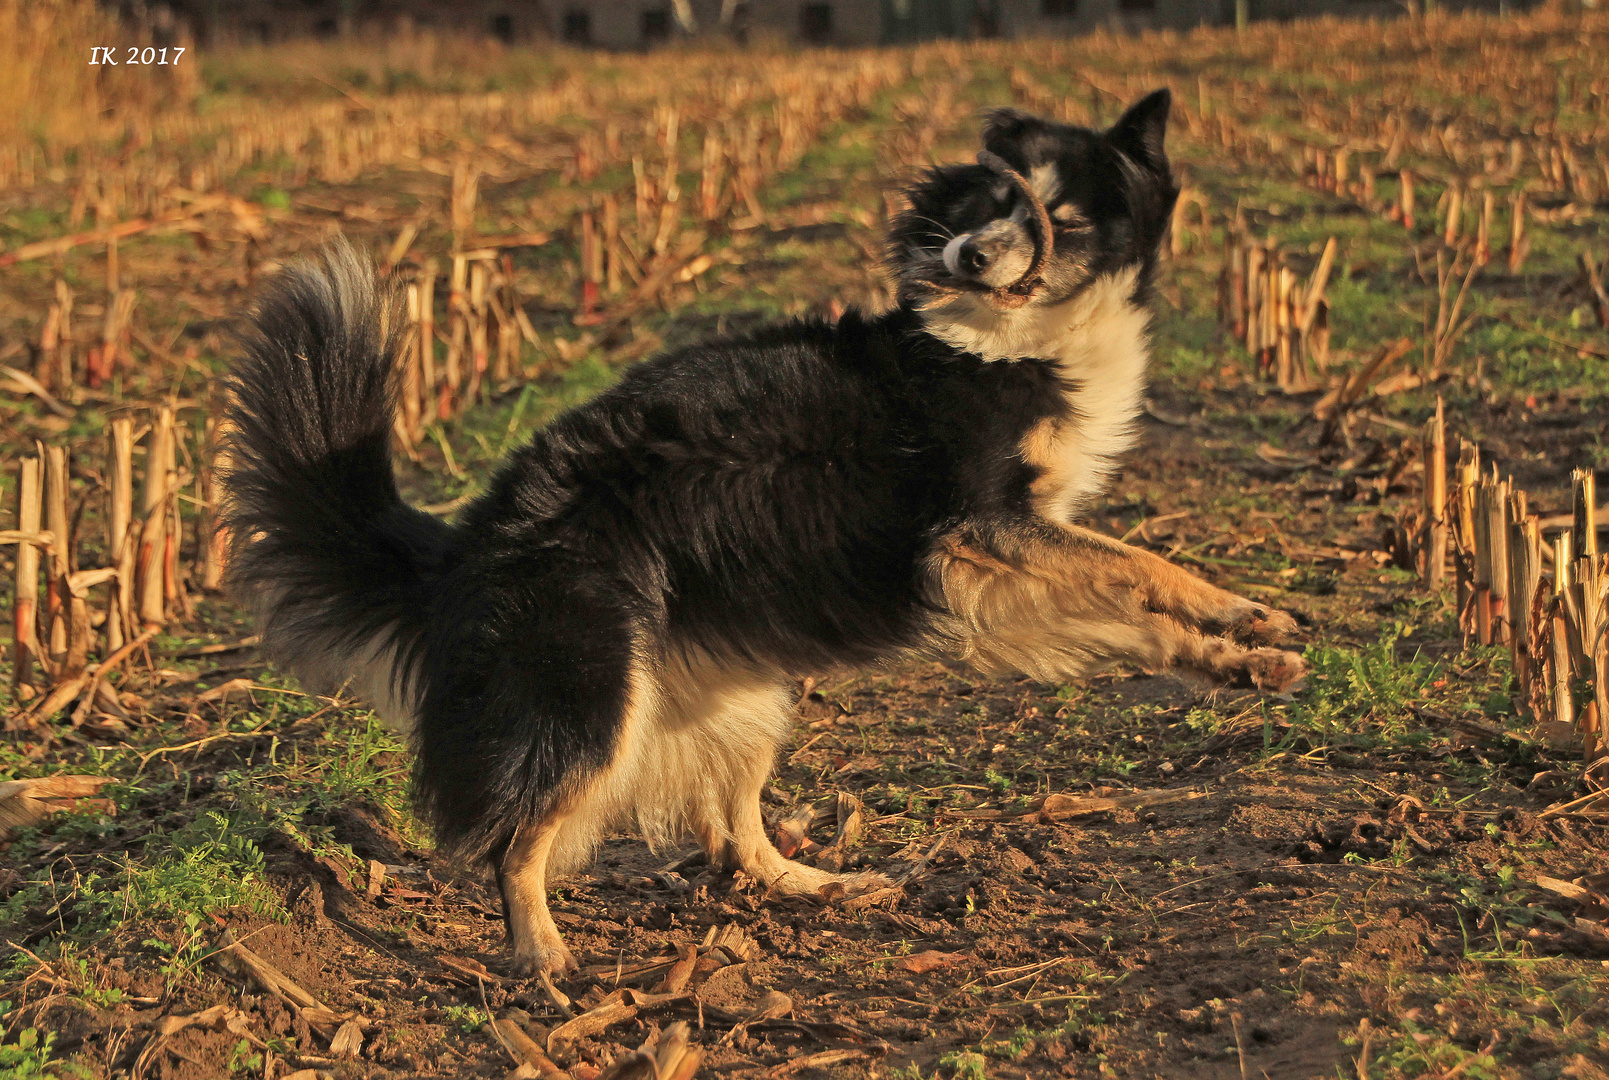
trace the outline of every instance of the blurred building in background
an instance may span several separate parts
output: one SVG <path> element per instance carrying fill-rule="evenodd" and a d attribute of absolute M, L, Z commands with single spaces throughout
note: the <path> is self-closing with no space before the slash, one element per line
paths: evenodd
<path fill-rule="evenodd" d="M 707 36 L 743 42 L 762 39 L 793 44 L 862 47 L 940 39 L 1071 35 L 1107 26 L 1130 31 L 1232 24 L 1239 20 L 1289 19 L 1320 16 L 1391 17 L 1406 11 L 1405 0 L 172 0 L 162 6 L 204 43 L 223 40 L 270 42 L 289 38 L 394 33 L 420 29 L 483 36 L 511 44 L 555 40 L 583 47 L 630 50 Z M 1439 0 L 1443 9 L 1530 7 L 1526 0 Z"/>

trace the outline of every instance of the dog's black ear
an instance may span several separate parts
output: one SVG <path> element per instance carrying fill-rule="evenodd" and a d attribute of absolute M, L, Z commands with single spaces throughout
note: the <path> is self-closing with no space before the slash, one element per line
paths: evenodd
<path fill-rule="evenodd" d="M 982 140 L 987 149 L 998 143 L 1018 141 L 1029 131 L 1042 125 L 1042 121 L 1028 113 L 1012 107 L 999 107 L 987 110 L 984 115 L 985 122 Z"/>
<path fill-rule="evenodd" d="M 1014 108 L 1004 107 L 989 110 L 985 115 L 986 121 L 982 139 L 984 148 L 998 155 L 1017 168 L 1025 168 L 1051 159 L 1055 154 L 1056 142 L 1049 123 L 1041 118 Z"/>
<path fill-rule="evenodd" d="M 1165 87 L 1153 92 L 1132 105 L 1108 132 L 1107 137 L 1111 144 L 1137 162 L 1158 172 L 1166 172 L 1168 167 L 1164 145 L 1166 130 L 1171 104 L 1171 91 Z"/>

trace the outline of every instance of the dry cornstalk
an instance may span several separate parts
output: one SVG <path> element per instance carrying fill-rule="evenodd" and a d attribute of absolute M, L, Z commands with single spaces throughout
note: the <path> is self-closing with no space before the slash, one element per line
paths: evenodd
<path fill-rule="evenodd" d="M 1290 268 L 1281 266 L 1278 270 L 1274 280 L 1276 301 L 1275 310 L 1275 349 L 1277 380 L 1278 386 L 1284 391 L 1289 392 L 1297 386 L 1293 342 L 1292 310 L 1294 302 L 1295 273 Z"/>
<path fill-rule="evenodd" d="M 1551 701 L 1554 721 L 1566 725 L 1575 725 L 1574 703 L 1571 687 L 1572 660 L 1569 641 L 1570 629 L 1566 605 L 1571 584 L 1572 550 L 1572 536 L 1568 530 L 1555 535 L 1553 543 L 1554 581 L 1551 627 Z"/>
<path fill-rule="evenodd" d="M 1305 336 L 1312 326 L 1331 274 L 1338 247 L 1338 239 L 1332 236 L 1327 240 L 1319 262 L 1307 285 L 1301 311 L 1300 326 L 1302 332 Z"/>
<path fill-rule="evenodd" d="M 96 388 L 113 377 L 120 363 L 127 362 L 132 325 L 132 310 L 137 296 L 133 289 L 122 289 L 110 294 L 107 304 L 100 345 L 91 349 L 86 377 L 91 388 Z"/>
<path fill-rule="evenodd" d="M 158 225 L 175 223 L 198 215 L 226 203 L 228 197 L 210 196 L 191 203 L 188 207 L 151 219 L 138 219 L 103 228 L 23 245 L 12 251 L 0 255 L 0 269 L 18 262 L 64 253 L 78 246 L 94 243 L 115 243 L 118 238 L 133 235 Z"/>
<path fill-rule="evenodd" d="M 1508 514 L 1510 506 L 1508 481 L 1499 479 L 1494 465 L 1491 476 L 1482 484 L 1486 493 L 1485 506 L 1488 517 L 1485 535 L 1491 551 L 1487 559 L 1490 577 L 1489 590 L 1489 606 L 1491 625 L 1490 644 L 1503 645 L 1510 642 L 1512 616 L 1509 601 Z"/>
<path fill-rule="evenodd" d="M 58 679 L 63 675 L 76 675 L 78 671 L 67 668 L 70 632 L 67 579 L 72 570 L 69 552 L 73 545 L 69 530 L 68 501 L 68 462 L 65 448 L 39 446 L 44 465 L 44 510 L 45 528 L 57 538 L 48 555 L 44 620 L 46 629 L 45 647 L 55 669 L 53 673 Z"/>
<path fill-rule="evenodd" d="M 1445 225 L 1443 233 L 1443 243 L 1450 248 L 1457 243 L 1461 232 L 1464 198 L 1462 186 L 1454 182 L 1447 190 L 1446 195 L 1447 200 Z"/>
<path fill-rule="evenodd" d="M 1282 307 L 1280 292 L 1280 280 L 1283 267 L 1277 246 L 1270 241 L 1265 258 L 1266 278 L 1262 287 L 1261 354 L 1259 360 L 1259 369 L 1265 373 L 1273 367 L 1277 353 L 1279 336 L 1279 313 Z"/>
<path fill-rule="evenodd" d="M 622 260 L 618 197 L 611 193 L 603 200 L 603 244 L 605 264 L 605 285 L 607 293 L 612 296 L 618 294 L 622 286 Z"/>
<path fill-rule="evenodd" d="M 421 423 L 430 419 L 435 401 L 437 378 L 435 363 L 434 295 L 437 270 L 435 259 L 427 260 L 422 270 L 416 290 L 419 301 L 417 355 L 420 368 Z M 435 419 L 445 419 L 438 414 Z"/>
<path fill-rule="evenodd" d="M 1582 250 L 1578 257 L 1583 273 L 1592 296 L 1596 318 L 1600 327 L 1609 329 L 1609 292 L 1605 289 L 1600 266 L 1589 251 Z"/>
<path fill-rule="evenodd" d="M 1575 534 L 1578 538 L 1581 556 L 1591 561 L 1596 566 L 1598 560 L 1599 548 L 1597 534 L 1595 473 L 1590 469 L 1577 469 L 1572 471 L 1572 514 Z M 1596 587 L 1597 582 L 1593 580 L 1592 585 Z"/>
<path fill-rule="evenodd" d="M 462 362 L 468 334 L 469 311 L 467 293 L 468 262 L 461 253 L 454 255 L 450 281 L 448 346 L 446 359 L 445 386 L 442 392 L 440 419 L 447 420 L 461 403 L 460 391 L 463 384 Z"/>
<path fill-rule="evenodd" d="M 118 572 L 109 604 L 106 623 L 109 647 L 115 650 L 123 645 L 131 629 L 134 608 L 133 589 L 135 554 L 130 535 L 133 513 L 133 420 L 126 415 L 112 418 L 108 426 L 107 481 L 107 553 Z"/>
<path fill-rule="evenodd" d="M 144 521 L 139 543 L 139 553 L 136 568 L 136 589 L 140 621 L 146 624 L 164 624 L 167 617 L 164 571 L 169 543 L 166 508 L 174 467 L 174 416 L 171 408 L 164 406 L 158 409 L 147 441 L 146 468 L 142 497 Z"/>
<path fill-rule="evenodd" d="M 227 440 L 223 438 L 222 421 L 209 415 L 205 422 L 198 474 L 200 513 L 197 535 L 197 552 L 200 587 L 207 592 L 216 592 L 222 588 L 229 544 L 227 532 L 220 523 L 221 509 L 219 502 L 222 495 L 216 479 L 220 470 L 228 471 Z"/>
<path fill-rule="evenodd" d="M 640 244 L 651 244 L 653 234 L 650 222 L 652 195 L 652 182 L 648 177 L 645 162 L 641 156 L 633 156 L 632 162 L 634 185 L 634 201 L 635 219 Z"/>
<path fill-rule="evenodd" d="M 1307 334 L 1304 350 L 1316 371 L 1322 374 L 1328 371 L 1331 335 L 1330 320 L 1330 308 L 1327 300 L 1321 298 L 1318 302 L 1313 320 Z"/>
<path fill-rule="evenodd" d="M 1475 493 L 1479 480 L 1479 447 L 1460 438 L 1460 455 L 1458 464 L 1456 502 L 1458 513 L 1457 543 L 1459 556 L 1456 562 L 1456 603 L 1459 626 L 1467 642 L 1474 634 L 1475 621 L 1473 572 L 1475 553 Z"/>
<path fill-rule="evenodd" d="M 1411 171 L 1404 169 L 1399 171 L 1399 198 L 1397 206 L 1397 217 L 1405 229 L 1412 230 L 1415 226 L 1415 194 L 1414 177 Z"/>
<path fill-rule="evenodd" d="M 1219 293 L 1219 308 L 1220 322 L 1236 339 L 1244 336 L 1244 255 L 1240 236 L 1232 230 L 1225 236 L 1223 267 L 1220 274 Z"/>
<path fill-rule="evenodd" d="M 1427 423 L 1423 442 L 1424 468 L 1424 535 L 1422 546 L 1424 560 L 1422 574 L 1425 584 L 1431 588 L 1439 587 L 1444 577 L 1448 542 L 1446 444 L 1444 403 L 1438 394 L 1436 413 Z"/>
<path fill-rule="evenodd" d="M 388 273 L 401 263 L 418 235 L 422 222 L 415 219 L 404 226 L 391 246 L 384 261 L 382 269 Z"/>
<path fill-rule="evenodd" d="M 467 157 L 459 157 L 455 163 L 452 178 L 450 198 L 450 218 L 454 253 L 461 252 L 470 247 L 474 229 L 480 177 L 480 165 Z"/>
<path fill-rule="evenodd" d="M 1524 492 L 1515 491 L 1512 497 L 1509 515 L 1509 578 L 1513 627 L 1511 639 L 1511 659 L 1518 687 L 1518 700 L 1528 706 L 1533 699 L 1532 690 L 1536 661 L 1532 631 L 1532 618 L 1541 571 L 1540 530 L 1537 516 L 1526 513 Z"/>
<path fill-rule="evenodd" d="M 589 209 L 581 211 L 580 220 L 581 276 L 580 315 L 583 320 L 596 310 L 603 276 L 602 271 L 603 259 L 593 211 Z"/>
<path fill-rule="evenodd" d="M 420 314 L 420 285 L 414 283 L 408 285 L 405 292 L 408 333 L 403 342 L 401 359 L 403 374 L 399 406 L 401 429 L 407 442 L 411 444 L 419 438 L 421 419 L 423 413 L 421 363 L 420 353 L 421 341 L 419 332 Z"/>
<path fill-rule="evenodd" d="M 58 381 L 59 365 L 58 352 L 63 311 L 59 303 L 52 303 L 41 331 L 38 360 L 35 369 L 35 377 L 41 385 L 47 389 L 54 385 L 64 389 L 68 385 L 67 381 Z"/>
<path fill-rule="evenodd" d="M 720 214 L 720 194 L 722 187 L 722 167 L 724 151 L 720 134 L 714 126 L 706 128 L 702 157 L 699 195 L 700 213 L 705 222 L 714 222 Z"/>
<path fill-rule="evenodd" d="M 489 364 L 489 354 L 487 332 L 487 318 L 488 268 L 486 262 L 478 261 L 471 265 L 469 296 L 469 339 L 471 363 L 470 381 L 464 397 L 463 407 L 467 407 L 476 401 Z"/>
<path fill-rule="evenodd" d="M 1431 378 L 1439 377 L 1457 343 L 1475 319 L 1475 314 L 1460 319 L 1470 287 L 1482 264 L 1478 258 L 1471 258 L 1456 296 L 1449 302 L 1452 281 L 1457 274 L 1457 258 L 1449 267 L 1442 253 L 1437 252 L 1438 289 L 1438 314 L 1432 337 Z"/>
<path fill-rule="evenodd" d="M 1488 190 L 1483 193 L 1474 257 L 1476 262 L 1483 265 L 1490 261 L 1491 255 L 1490 237 L 1496 198 L 1495 193 Z"/>
<path fill-rule="evenodd" d="M 1492 569 L 1493 546 L 1490 531 L 1492 518 L 1488 504 L 1493 494 L 1491 482 L 1483 476 L 1478 478 L 1471 491 L 1473 520 L 1472 575 L 1476 639 L 1481 646 L 1493 644 Z"/>
<path fill-rule="evenodd" d="M 1525 231 L 1526 201 L 1524 192 L 1516 192 L 1511 199 L 1511 227 L 1509 249 L 1507 255 L 1507 265 L 1510 273 L 1518 273 L 1530 248 L 1530 241 Z"/>
<path fill-rule="evenodd" d="M 1246 250 L 1246 261 L 1245 280 L 1246 292 L 1245 315 L 1245 344 L 1249 355 L 1256 359 L 1259 355 L 1262 347 L 1261 328 L 1262 287 L 1264 275 L 1263 269 L 1265 254 L 1263 246 L 1253 243 Z"/>
<path fill-rule="evenodd" d="M 1580 642 L 1577 658 L 1580 669 L 1592 680 L 1593 698 L 1584 709 L 1579 726 L 1588 759 L 1592 761 L 1602 740 L 1603 725 L 1609 718 L 1609 686 L 1605 685 L 1604 655 L 1609 646 L 1605 639 L 1609 615 L 1604 589 L 1609 585 L 1598 548 L 1595 476 L 1592 469 L 1577 469 L 1572 472 L 1573 530 L 1580 547 L 1575 576 L 1578 624 L 1576 639 Z"/>
<path fill-rule="evenodd" d="M 497 277 L 498 284 L 489 301 L 497 320 L 498 336 L 495 376 L 500 386 L 514 378 L 519 367 L 522 333 L 518 320 L 512 313 L 519 308 L 519 300 L 513 284 L 512 259 L 505 254 L 501 272 Z"/>
<path fill-rule="evenodd" d="M 530 1036 L 515 1017 L 506 1014 L 503 1018 L 492 1021 L 493 1031 L 509 1051 L 518 1058 L 529 1064 L 535 1076 L 548 1080 L 569 1080 L 570 1074 L 558 1068 L 536 1042 Z"/>
<path fill-rule="evenodd" d="M 84 671 L 93 636 L 84 585 L 75 586 L 77 546 L 68 511 L 69 479 L 70 473 L 67 450 L 63 447 L 50 447 L 46 454 L 46 526 L 58 539 L 51 549 L 50 581 L 54 595 L 52 609 L 51 648 L 58 665 L 57 679 L 77 676 Z"/>
<path fill-rule="evenodd" d="M 29 455 L 21 458 L 19 465 L 18 545 L 15 566 L 13 623 L 14 641 L 12 683 L 19 699 L 28 700 L 34 695 L 33 674 L 34 661 L 41 660 L 37 636 L 38 574 L 40 561 L 39 540 L 26 539 L 41 534 L 43 505 L 42 462 L 39 456 Z"/>
<path fill-rule="evenodd" d="M 1411 340 L 1404 338 L 1385 346 L 1369 361 L 1351 373 L 1340 383 L 1323 396 L 1314 406 L 1314 416 L 1323 421 L 1325 426 L 1320 436 L 1320 445 L 1327 445 L 1334 437 L 1349 410 L 1375 382 L 1411 349 Z"/>
<path fill-rule="evenodd" d="M 97 699 L 113 692 L 108 688 L 103 689 L 106 677 L 142 646 L 148 644 L 162 629 L 156 626 L 148 626 L 139 634 L 107 656 L 88 680 L 80 696 L 79 703 L 72 716 L 71 722 L 74 727 L 80 726 Z M 97 573 L 108 573 L 113 572 L 109 570 Z M 115 702 L 115 693 L 111 696 Z"/>

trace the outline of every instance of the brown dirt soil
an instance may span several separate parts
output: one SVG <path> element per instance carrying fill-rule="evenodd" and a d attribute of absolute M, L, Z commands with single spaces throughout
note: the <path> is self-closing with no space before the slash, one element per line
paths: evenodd
<path fill-rule="evenodd" d="M 1158 409 L 1179 425 L 1151 422 L 1099 525 L 1194 562 L 1205 574 L 1296 611 L 1329 646 L 1378 642 L 1382 612 L 1418 617 L 1389 655 L 1440 656 L 1438 673 L 1396 702 L 1359 692 L 1338 700 L 1357 739 L 1320 731 L 1300 706 L 1328 686 L 1321 678 L 1287 702 L 1187 685 L 1170 677 L 1117 674 L 1065 689 L 918 664 L 826 680 L 802 693 L 800 730 L 768 793 L 775 814 L 844 793 L 864 800 L 861 842 L 816 856 L 896 871 L 931 856 L 895 897 L 865 909 L 781 904 L 694 856 L 653 855 L 629 837 L 608 842 L 591 872 L 557 889 L 554 916 L 589 972 L 557 982 L 579 1012 L 620 986 L 654 992 L 664 973 L 632 970 L 736 927 L 735 945 L 705 952 L 686 994 L 553 1051 L 554 1060 L 585 1078 L 674 1018 L 691 1022 L 710 1075 L 1096 1076 L 1301 1078 L 1356 1074 L 1361 1021 L 1372 1024 L 1375 1056 L 1414 1076 L 1413 1056 L 1444 1070 L 1499 1035 L 1500 1064 L 1468 1076 L 1591 1076 L 1609 1049 L 1601 988 L 1609 977 L 1609 941 L 1572 923 L 1592 906 L 1538 889 L 1537 876 L 1569 880 L 1600 867 L 1606 834 L 1601 818 L 1540 812 L 1571 793 L 1568 761 L 1501 732 L 1459 688 L 1494 687 L 1491 656 L 1459 652 L 1444 618 L 1377 551 L 1400 489 L 1368 476 L 1272 472 L 1248 451 L 1244 416 L 1299 408 L 1237 389 L 1157 388 Z M 445 865 L 410 841 L 383 805 L 337 799 L 302 817 L 302 834 L 323 836 L 316 852 L 287 830 L 263 839 L 265 875 L 286 919 L 217 911 L 200 930 L 209 942 L 222 925 L 362 1033 L 357 1058 L 331 1057 L 334 1023 L 317 1024 L 203 957 L 177 978 L 158 972 L 162 957 L 121 930 L 81 950 L 92 986 L 124 988 L 124 1002 L 97 1006 L 47 962 L 10 990 L 31 1024 L 58 1032 L 56 1050 L 98 1076 L 199 1077 L 311 1068 L 345 1077 L 504 1076 L 513 1062 L 480 1022 L 483 1010 L 523 1009 L 539 1042 L 562 1018 L 539 982 L 507 978 L 496 889 L 480 869 Z M 168 765 L 185 796 L 133 797 L 117 829 L 37 842 L 76 866 L 134 851 L 144 823 L 230 803 L 220 779 L 274 760 L 328 753 L 328 731 L 308 722 L 219 740 Z M 1046 793 L 1135 793 L 1124 805 L 1068 820 L 1047 820 Z M 218 1003 L 242 1013 L 243 1033 L 197 1023 L 159 1042 L 160 1024 Z M 25 947 L 49 937 L 57 914 L 14 911 L 12 938 Z M 742 1023 L 769 990 L 787 995 L 792 1013 Z M 1308 553 L 1300 582 L 1260 558 L 1279 551 Z M 1395 709 L 1413 724 L 1382 736 L 1378 717 Z M 812 839 L 830 846 L 833 815 L 821 814 Z M 1393 445 L 1382 443 L 1377 476 L 1388 476 Z M 1247 492 L 1281 516 L 1247 507 Z M 371 859 L 387 869 L 371 890 Z"/>

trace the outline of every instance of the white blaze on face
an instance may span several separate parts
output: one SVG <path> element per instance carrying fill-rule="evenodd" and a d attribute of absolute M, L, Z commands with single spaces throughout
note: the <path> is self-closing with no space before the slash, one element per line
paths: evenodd
<path fill-rule="evenodd" d="M 943 250 L 942 257 L 946 269 L 951 275 L 961 276 L 961 271 L 959 265 L 959 254 L 961 246 L 972 237 L 972 233 L 964 233 L 954 237 L 948 242 Z"/>
<path fill-rule="evenodd" d="M 1054 164 L 1045 164 L 1032 167 L 1027 179 L 1030 187 L 1043 203 L 1052 203 L 1059 197 L 1061 190 L 1059 171 Z"/>

